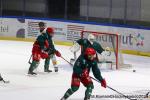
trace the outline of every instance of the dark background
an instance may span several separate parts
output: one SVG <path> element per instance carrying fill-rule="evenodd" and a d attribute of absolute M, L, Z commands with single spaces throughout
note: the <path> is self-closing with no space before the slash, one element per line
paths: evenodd
<path fill-rule="evenodd" d="M 0 0 L 0 16 L 20 16 L 27 17 L 48 18 L 62 19 L 69 20 L 73 20 L 86 21 L 102 23 L 108 23 L 119 24 L 135 26 L 141 26 L 150 27 L 150 0 Z"/>

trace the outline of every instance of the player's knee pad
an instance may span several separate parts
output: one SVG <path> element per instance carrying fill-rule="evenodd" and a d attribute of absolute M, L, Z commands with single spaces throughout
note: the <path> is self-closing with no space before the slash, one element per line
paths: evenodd
<path fill-rule="evenodd" d="M 47 56 L 49 57 L 45 59 L 48 61 L 50 60 L 50 56 Z"/>
<path fill-rule="evenodd" d="M 42 59 L 45 59 L 49 57 L 48 53 L 42 53 L 40 54 Z"/>
<path fill-rule="evenodd" d="M 92 80 L 89 76 L 85 78 L 80 79 L 82 80 L 81 81 L 85 87 L 86 87 L 91 84 L 93 84 Z"/>
<path fill-rule="evenodd" d="M 40 54 L 39 53 L 35 53 L 35 55 L 34 53 L 32 57 L 33 61 L 35 61 L 39 62 L 41 58 Z"/>
<path fill-rule="evenodd" d="M 91 84 L 87 85 L 87 89 L 92 89 L 90 90 L 94 89 L 94 86 L 92 82 Z"/>
<path fill-rule="evenodd" d="M 75 86 L 71 86 L 71 88 L 72 92 L 76 92 L 79 88 L 80 87 Z"/>

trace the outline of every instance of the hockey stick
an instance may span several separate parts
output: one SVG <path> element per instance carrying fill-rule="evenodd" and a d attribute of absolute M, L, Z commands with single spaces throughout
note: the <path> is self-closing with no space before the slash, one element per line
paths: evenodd
<path fill-rule="evenodd" d="M 68 61 L 63 57 L 61 56 L 62 59 L 68 63 L 73 67 L 73 64 Z"/>
<path fill-rule="evenodd" d="M 136 99 L 132 99 L 122 93 L 121 93 L 118 91 L 114 89 L 109 86 L 106 87 L 116 92 L 121 95 L 130 100 L 138 100 Z M 67 62 L 73 67 L 73 64 L 72 64 L 63 57 L 61 55 L 61 58 Z M 96 79 L 90 76 L 90 78 L 94 80 L 99 83 L 101 82 Z"/>
<path fill-rule="evenodd" d="M 31 64 L 31 62 L 32 54 L 29 59 L 28 63 Z"/>
<path fill-rule="evenodd" d="M 10 83 L 10 81 L 7 81 L 2 78 L 2 77 L 0 73 L 0 81 L 3 81 L 5 83 Z"/>
<path fill-rule="evenodd" d="M 2 81 L 5 83 L 10 83 L 10 81 L 7 81 L 3 79 Z"/>
<path fill-rule="evenodd" d="M 148 96 L 150 92 L 146 93 L 146 96 L 144 97 L 148 98 L 150 96 Z"/>
<path fill-rule="evenodd" d="M 116 92 L 121 95 L 130 100 L 138 100 L 136 99 L 132 99 L 120 92 L 107 85 L 107 89 L 108 88 Z M 98 80 L 92 77 L 91 76 L 92 79 L 99 83 L 100 83 Z"/>

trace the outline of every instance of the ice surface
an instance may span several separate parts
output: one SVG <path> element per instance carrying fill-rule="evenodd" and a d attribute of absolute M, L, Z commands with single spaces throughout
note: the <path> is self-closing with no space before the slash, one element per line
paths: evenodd
<path fill-rule="evenodd" d="M 32 44 L 34 43 L 28 42 L 6 41 L 0 40 L 0 72 L 4 78 L 5 79 L 10 81 L 10 83 L 9 84 L 5 84 L 1 82 L 0 83 L 0 100 L 59 100 L 70 86 L 72 70 L 72 67 L 66 62 L 62 59 L 61 58 L 57 58 L 58 61 L 59 71 L 58 73 L 53 72 L 48 74 L 43 72 L 44 66 L 44 60 L 41 60 L 41 62 L 39 66 L 35 71 L 39 74 L 36 76 L 28 76 L 27 73 L 29 66 L 28 61 L 31 54 Z M 126 63 L 132 64 L 133 67 L 129 69 L 113 70 L 111 70 L 101 69 L 102 76 L 106 79 L 108 85 L 122 93 L 130 95 L 133 94 L 133 95 L 138 94 L 145 95 L 149 90 L 150 92 L 150 57 L 137 56 L 131 55 L 123 55 Z M 124 100 L 124 98 L 94 98 L 94 96 L 99 95 L 97 96 L 106 95 L 118 95 L 117 93 L 109 89 L 106 89 L 102 88 L 100 84 L 94 81 L 93 80 L 94 84 L 93 97 L 91 100 Z M 67 46 L 62 46 L 56 45 L 56 49 L 57 49 L 61 52 L 63 57 L 67 59 L 69 61 L 73 56 L 73 54 L 69 51 L 69 47 Z M 71 96 L 68 100 L 83 100 L 84 96 L 85 88 L 82 84 L 79 90 Z M 51 63 L 50 66 L 53 71 L 53 67 Z M 137 70 L 134 73 L 133 70 Z"/>

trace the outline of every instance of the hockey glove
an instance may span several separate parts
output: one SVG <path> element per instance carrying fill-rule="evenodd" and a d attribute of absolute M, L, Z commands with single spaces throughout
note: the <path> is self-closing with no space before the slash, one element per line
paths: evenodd
<path fill-rule="evenodd" d="M 106 82 L 104 78 L 101 82 L 101 86 L 105 88 L 106 88 L 107 84 L 106 86 Z"/>
<path fill-rule="evenodd" d="M 106 56 L 110 56 L 111 55 L 111 51 L 109 47 L 106 47 L 105 50 L 105 54 Z"/>
<path fill-rule="evenodd" d="M 110 49 L 111 48 L 107 47 L 106 46 L 105 51 L 110 51 Z"/>
<path fill-rule="evenodd" d="M 61 57 L 61 53 L 59 51 L 55 51 L 55 53 L 57 57 Z"/>

